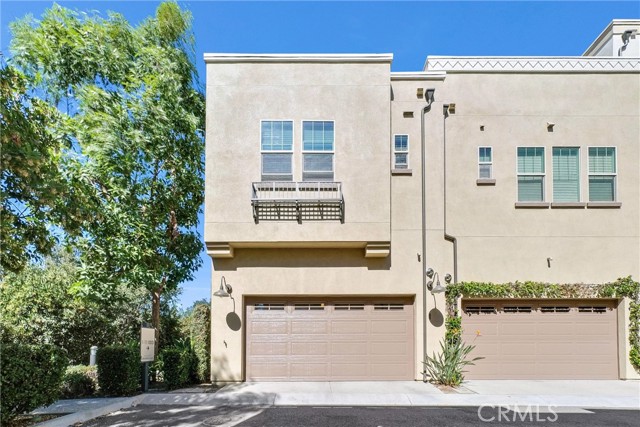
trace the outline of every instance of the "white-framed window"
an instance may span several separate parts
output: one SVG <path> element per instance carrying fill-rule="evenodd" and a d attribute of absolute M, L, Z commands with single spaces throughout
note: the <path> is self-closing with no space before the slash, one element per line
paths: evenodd
<path fill-rule="evenodd" d="M 579 147 L 553 147 L 552 152 L 553 174 L 553 201 L 563 203 L 580 202 L 580 186 Z"/>
<path fill-rule="evenodd" d="M 261 120 L 261 181 L 293 181 L 293 166 L 292 162 L 293 148 L 293 121 L 281 120 Z"/>
<path fill-rule="evenodd" d="M 589 201 L 594 202 L 612 202 L 616 201 L 616 188 L 617 168 L 616 147 L 588 147 L 589 187 Z"/>
<path fill-rule="evenodd" d="M 518 190 L 518 202 L 540 202 L 544 201 L 545 160 L 544 157 L 544 147 L 517 147 L 517 168 Z"/>
<path fill-rule="evenodd" d="M 394 135 L 394 169 L 409 169 L 409 139 L 408 135 L 402 134 Z"/>
<path fill-rule="evenodd" d="M 303 172 L 302 177 L 303 181 L 334 181 L 334 121 L 303 121 L 302 126 L 303 130 L 302 135 Z"/>
<path fill-rule="evenodd" d="M 478 179 L 493 179 L 492 162 L 492 147 L 478 147 Z"/>

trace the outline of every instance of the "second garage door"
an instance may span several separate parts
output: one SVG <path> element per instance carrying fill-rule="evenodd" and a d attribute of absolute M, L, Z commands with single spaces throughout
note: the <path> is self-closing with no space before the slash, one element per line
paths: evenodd
<path fill-rule="evenodd" d="M 468 367 L 467 379 L 618 379 L 617 344 L 617 323 L 616 302 L 612 300 L 463 300 L 463 311 L 462 324 L 464 341 L 476 346 L 470 357 L 480 356 L 485 358 Z"/>
<path fill-rule="evenodd" d="M 413 300 L 408 298 L 312 299 L 299 300 L 291 299 L 253 298 L 246 302 L 246 379 L 250 381 L 371 380 L 411 380 L 415 378 L 413 319 Z"/>

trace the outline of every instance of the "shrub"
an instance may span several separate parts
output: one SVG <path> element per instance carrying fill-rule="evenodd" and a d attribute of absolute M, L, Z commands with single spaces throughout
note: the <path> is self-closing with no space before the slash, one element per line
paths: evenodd
<path fill-rule="evenodd" d="M 189 335 L 191 342 L 191 346 L 193 353 L 193 366 L 191 374 L 191 378 L 193 382 L 206 382 L 210 381 L 210 308 L 209 303 L 196 303 L 186 320 Z"/>
<path fill-rule="evenodd" d="M 3 344 L 0 353 L 0 371 L 2 396 L 1 400 L 0 424 L 4 425 L 17 416 L 35 409 L 41 406 L 52 404 L 58 399 L 60 387 L 68 360 L 65 351 L 52 345 L 45 344 L 39 345 Z"/>
<path fill-rule="evenodd" d="M 425 372 L 433 383 L 455 387 L 460 385 L 464 379 L 464 366 L 473 365 L 475 361 L 482 359 L 482 357 L 477 357 L 468 361 L 469 353 L 476 347 L 466 344 L 459 339 L 454 340 L 445 340 L 440 342 L 441 352 L 437 355 L 434 353 L 433 357 L 427 356 L 427 360 L 423 363 L 425 367 Z"/>
<path fill-rule="evenodd" d="M 138 390 L 140 382 L 140 358 L 139 351 L 136 347 L 130 346 L 121 346 L 108 346 L 99 348 L 97 354 L 97 364 L 98 382 L 101 392 L 106 395 L 130 395 L 134 393 Z"/>
<path fill-rule="evenodd" d="M 64 398 L 77 398 L 86 397 L 94 395 L 97 389 L 97 368 L 94 366 L 77 365 L 73 366 L 69 366 L 66 370 L 61 388 L 61 393 Z"/>
<path fill-rule="evenodd" d="M 190 377 L 190 373 L 193 362 L 193 357 L 191 352 L 188 349 L 172 348 L 162 350 L 160 357 L 162 361 L 162 373 L 166 387 L 171 390 L 189 383 Z"/>

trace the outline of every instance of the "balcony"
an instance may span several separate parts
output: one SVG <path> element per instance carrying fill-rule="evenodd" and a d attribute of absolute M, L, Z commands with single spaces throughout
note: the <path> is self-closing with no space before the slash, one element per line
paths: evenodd
<path fill-rule="evenodd" d="M 340 182 L 253 182 L 252 187 L 252 204 L 254 220 L 256 224 L 260 221 L 296 221 L 301 224 L 303 220 L 310 221 L 339 221 L 344 224 L 344 201 Z"/>

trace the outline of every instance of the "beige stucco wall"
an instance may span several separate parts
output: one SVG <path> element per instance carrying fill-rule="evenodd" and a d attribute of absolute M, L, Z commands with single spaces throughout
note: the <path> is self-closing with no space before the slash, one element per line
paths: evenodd
<path fill-rule="evenodd" d="M 230 243 L 241 246 L 253 243 L 267 245 L 271 242 L 348 242 L 389 241 L 390 205 L 390 186 L 387 168 L 389 160 L 388 142 L 389 126 L 389 81 L 390 63 L 207 63 L 206 183 L 207 195 L 205 202 L 205 241 Z M 335 180 L 343 182 L 345 205 L 345 225 L 338 222 L 306 222 L 302 225 L 272 222 L 254 223 L 251 207 L 251 183 L 261 179 L 260 120 L 292 120 L 294 141 L 293 167 L 294 181 L 302 181 L 302 120 L 335 120 Z"/>
<path fill-rule="evenodd" d="M 640 218 L 639 79 L 634 74 L 507 74 L 449 73 L 445 79 L 389 81 L 389 64 L 228 63 L 207 65 L 207 150 L 205 220 L 205 242 L 227 242 L 236 247 L 233 258 L 213 260 L 212 287 L 215 292 L 223 275 L 233 287 L 234 300 L 212 297 L 212 377 L 217 382 L 244 380 L 244 297 L 258 295 L 367 295 L 415 297 L 415 378 L 421 379 L 423 334 L 422 271 L 431 266 L 443 276 L 453 272 L 453 244 L 444 240 L 444 137 L 446 125 L 447 165 L 447 232 L 458 238 L 458 280 L 494 281 L 534 280 L 565 283 L 600 283 L 628 275 L 640 277 Z M 335 222 L 253 222 L 250 202 L 252 181 L 260 181 L 260 119 L 290 119 L 294 121 L 294 180 L 301 180 L 301 120 L 336 120 L 336 179 L 343 182 L 346 207 L 345 225 Z M 516 151 L 518 146 L 542 146 L 546 147 L 546 195 L 551 203 L 552 187 L 551 146 L 581 146 L 581 188 L 583 202 L 588 198 L 587 147 L 598 145 L 618 147 L 618 199 L 623 205 L 616 209 L 517 209 Z M 435 102 L 426 117 L 427 251 L 423 258 L 421 242 L 420 112 L 426 102 L 416 96 L 416 88 L 436 88 Z M 391 175 L 393 134 L 409 134 L 411 175 Z M 478 146 L 493 146 L 495 186 L 476 186 Z M 391 241 L 391 254 L 385 258 L 364 258 L 363 242 Z M 427 353 L 435 351 L 444 334 L 444 325 L 427 322 Z M 427 312 L 445 314 L 444 295 L 428 295 Z M 456 112 L 444 120 L 442 103 L 456 103 Z M 241 329 L 228 327 L 229 313 L 235 313 L 241 320 Z M 555 122 L 554 132 L 548 132 L 546 122 Z M 414 118 L 404 118 L 405 111 L 413 111 Z"/>
<path fill-rule="evenodd" d="M 447 175 L 447 232 L 458 238 L 459 280 L 494 281 L 530 280 L 561 283 L 602 283 L 629 275 L 640 277 L 640 173 L 638 169 L 640 124 L 640 80 L 636 74 L 450 74 L 437 97 L 441 102 L 456 103 L 456 111 L 446 119 Z M 545 146 L 545 196 L 547 202 L 553 202 L 552 146 L 580 147 L 580 182 L 581 202 L 588 202 L 588 146 L 615 146 L 617 153 L 617 200 L 623 204 L 619 209 L 578 208 L 519 209 L 514 206 L 517 196 L 516 153 L 519 146 Z M 479 146 L 492 146 L 495 186 L 476 186 Z M 442 182 L 428 177 L 428 195 L 442 195 Z M 443 151 L 443 134 L 429 141 L 430 151 Z M 547 122 L 555 123 L 552 133 L 547 130 Z M 552 259 L 549 267 L 547 257 Z"/>

